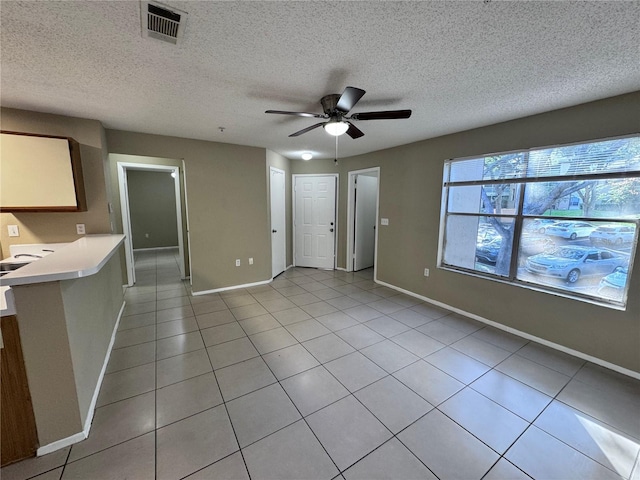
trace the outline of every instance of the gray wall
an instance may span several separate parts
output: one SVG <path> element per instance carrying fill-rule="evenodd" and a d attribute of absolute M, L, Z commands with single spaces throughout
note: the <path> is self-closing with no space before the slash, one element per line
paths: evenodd
<path fill-rule="evenodd" d="M 347 171 L 380 166 L 380 216 L 389 218 L 389 226 L 380 226 L 377 264 L 379 280 L 462 310 L 635 371 L 640 373 L 640 268 L 637 261 L 631 280 L 627 310 L 623 312 L 586 303 L 436 268 L 441 200 L 441 186 L 444 161 L 450 158 L 574 142 L 586 141 L 638 132 L 640 125 L 640 92 L 630 94 L 508 122 L 341 160 L 337 167 L 330 161 L 291 161 L 292 174 L 340 172 L 339 208 L 338 266 L 345 266 L 346 228 Z M 432 270 L 429 278 L 422 276 L 425 266 Z"/>
<path fill-rule="evenodd" d="M 174 178 L 167 172 L 160 172 L 137 170 L 127 170 L 127 177 L 133 248 L 137 249 L 167 247 L 177 247 L 178 241 L 175 184 Z"/>
<path fill-rule="evenodd" d="M 265 170 L 266 149 L 212 142 L 121 131 L 107 130 L 108 146 L 110 153 L 184 159 L 190 233 L 193 291 L 198 292 L 271 280 L 271 255 L 269 221 L 269 208 Z M 248 265 L 248 257 L 254 257 L 254 265 Z M 241 258 L 241 267 L 236 267 L 234 261 Z"/>

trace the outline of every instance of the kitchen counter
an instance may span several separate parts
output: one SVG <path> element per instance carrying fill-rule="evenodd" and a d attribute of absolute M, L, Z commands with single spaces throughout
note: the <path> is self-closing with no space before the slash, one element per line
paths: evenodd
<path fill-rule="evenodd" d="M 88 235 L 36 261 L 30 263 L 2 277 L 1 282 L 3 286 L 14 286 L 76 279 L 96 274 L 108 261 L 124 240 L 125 236 L 121 234 L 108 234 L 104 235 Z"/>
<path fill-rule="evenodd" d="M 0 286 L 0 312 L 1 316 L 15 315 L 16 311 L 12 292 L 10 287 L 6 286 Z"/>
<path fill-rule="evenodd" d="M 2 290 L 13 294 L 15 314 L 37 432 L 38 456 L 66 447 L 87 438 L 108 360 L 124 305 L 123 279 L 120 255 L 125 235 L 109 235 L 89 235 L 67 245 L 43 249 L 45 244 L 30 247 L 41 249 L 34 252 L 11 253 L 15 259 L 6 259 L 6 264 L 44 254 L 30 263 L 1 277 Z"/>

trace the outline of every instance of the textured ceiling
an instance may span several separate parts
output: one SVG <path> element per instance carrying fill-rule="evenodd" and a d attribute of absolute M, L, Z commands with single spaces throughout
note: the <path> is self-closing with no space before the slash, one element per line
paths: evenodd
<path fill-rule="evenodd" d="M 4 106 L 96 119 L 110 128 L 264 147 L 294 159 L 307 150 L 322 158 L 334 158 L 335 141 L 320 128 L 294 139 L 288 134 L 317 123 L 317 119 L 266 115 L 266 109 L 323 112 L 318 100 L 325 94 L 340 93 L 348 84 L 368 91 L 352 112 L 413 108 L 410 120 L 359 121 L 357 125 L 366 135 L 354 141 L 345 135 L 339 139 L 339 157 L 345 157 L 630 92 L 640 89 L 640 5 L 639 1 L 551 2 L 516 1 L 326 2 L 165 1 L 167 5 L 189 12 L 183 43 L 176 46 L 141 36 L 139 4 L 134 1 L 4 1 L 0 1 L 1 51 L 0 103 Z"/>

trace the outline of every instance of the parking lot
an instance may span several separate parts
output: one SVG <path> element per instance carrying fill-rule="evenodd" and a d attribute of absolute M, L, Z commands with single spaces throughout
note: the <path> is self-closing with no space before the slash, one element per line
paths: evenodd
<path fill-rule="evenodd" d="M 602 278 L 612 273 L 616 267 L 612 267 L 606 273 L 590 276 L 583 276 L 573 283 L 564 278 L 559 278 L 532 273 L 526 269 L 526 259 L 533 257 L 532 253 L 542 253 L 551 251 L 556 248 L 565 246 L 580 247 L 588 247 L 610 252 L 615 256 L 626 260 L 626 265 L 634 243 L 630 242 L 621 244 L 603 245 L 593 245 L 589 237 L 580 237 L 573 240 L 546 234 L 534 234 L 541 240 L 545 240 L 544 251 L 534 252 L 522 253 L 518 261 L 517 279 L 535 284 L 547 285 L 559 289 L 591 296 L 609 298 L 613 300 L 621 301 L 624 294 L 624 288 L 618 289 L 609 289 L 605 291 L 598 292 Z M 477 257 L 477 264 L 478 270 L 492 272 L 495 267 L 494 263 L 484 258 Z M 547 238 L 552 242 L 546 242 Z"/>

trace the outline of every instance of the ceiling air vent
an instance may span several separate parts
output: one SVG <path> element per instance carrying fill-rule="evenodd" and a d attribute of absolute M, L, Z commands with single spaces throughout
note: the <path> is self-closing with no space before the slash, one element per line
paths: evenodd
<path fill-rule="evenodd" d="M 142 35 L 146 37 L 150 37 L 170 43 L 177 44 L 182 38 L 187 17 L 187 13 L 174 8 L 168 7 L 157 2 L 141 1 L 141 10 Z"/>

